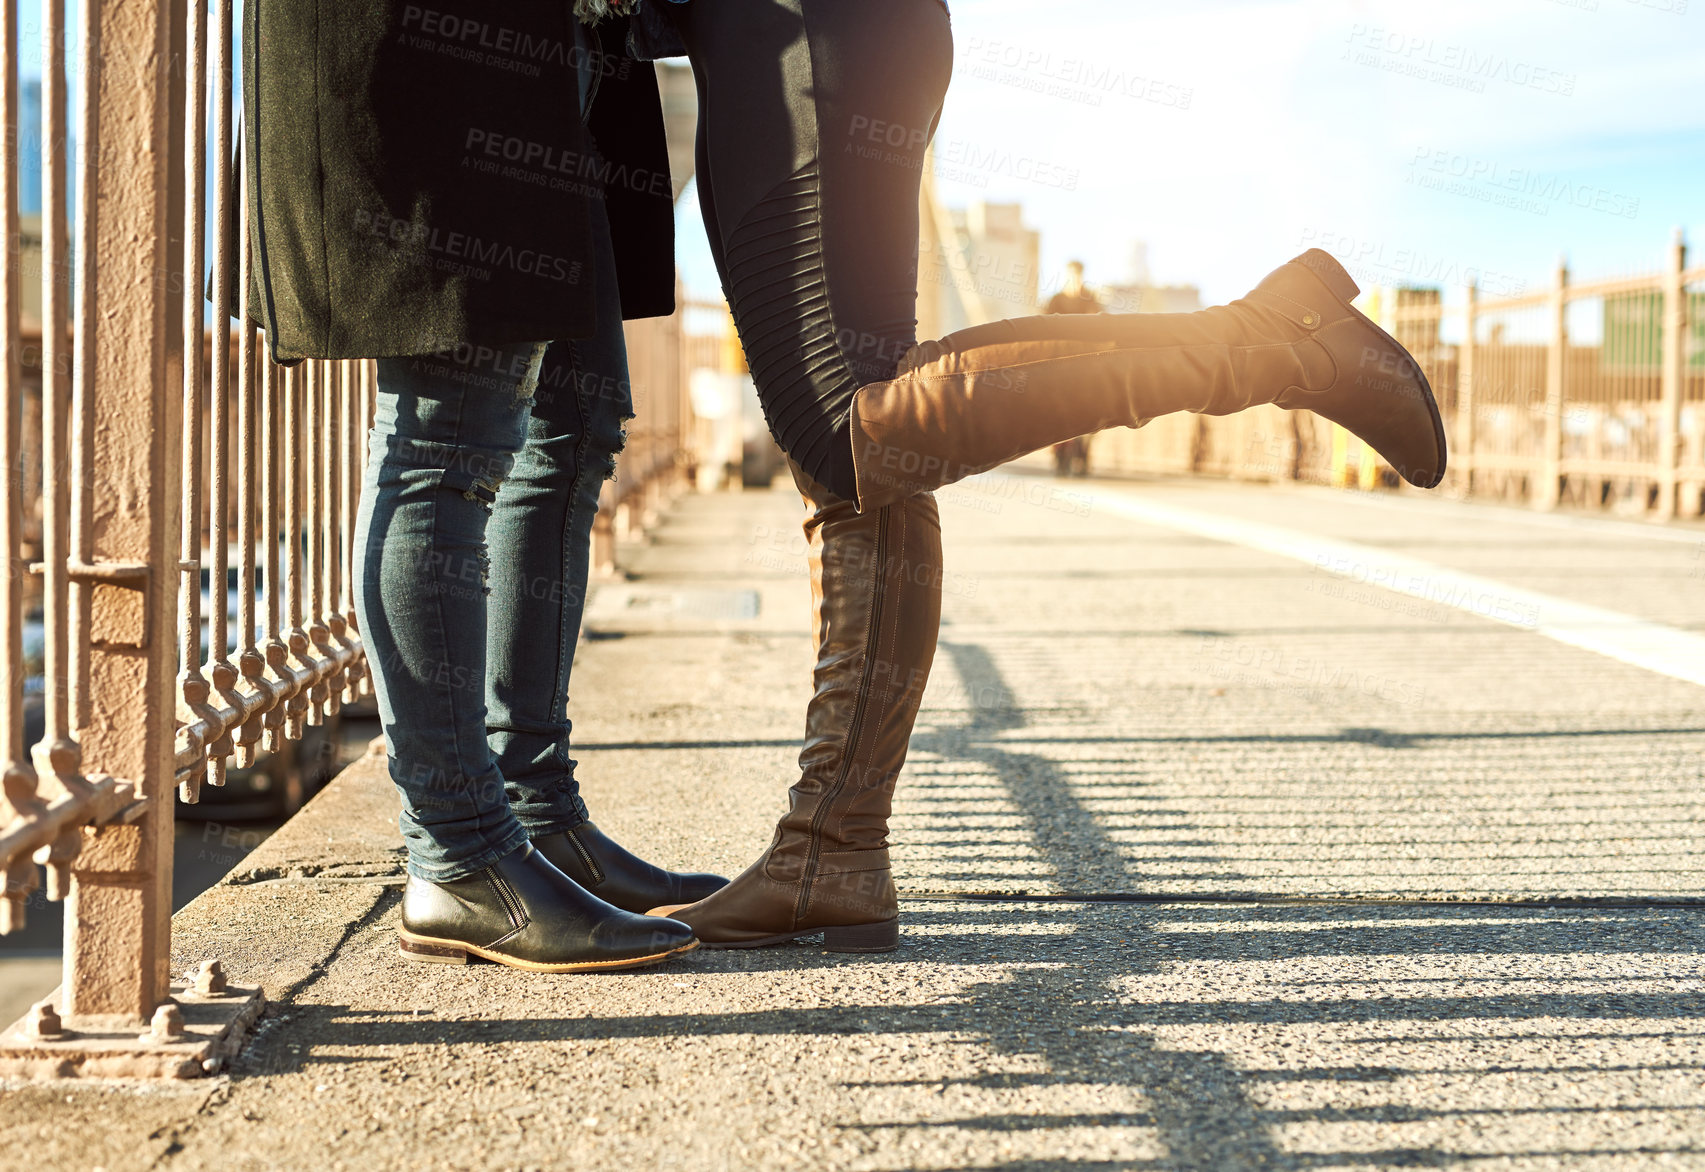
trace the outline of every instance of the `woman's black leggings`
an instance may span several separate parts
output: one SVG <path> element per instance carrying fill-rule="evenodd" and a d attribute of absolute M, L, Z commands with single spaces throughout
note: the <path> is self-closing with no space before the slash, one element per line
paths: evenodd
<path fill-rule="evenodd" d="M 855 497 L 848 423 L 853 394 L 862 384 L 891 378 L 916 337 L 920 176 L 953 68 L 951 30 L 944 0 L 694 0 L 684 5 L 665 4 L 680 31 L 696 75 L 700 103 L 696 171 L 705 226 L 768 424 L 784 451 L 821 485 L 847 500 Z"/>

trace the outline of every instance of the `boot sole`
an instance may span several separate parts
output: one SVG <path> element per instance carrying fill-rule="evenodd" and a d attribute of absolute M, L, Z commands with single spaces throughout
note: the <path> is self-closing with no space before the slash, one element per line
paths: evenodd
<path fill-rule="evenodd" d="M 1417 359 L 1393 337 L 1354 306 L 1351 301 L 1360 292 L 1353 280 L 1333 258 L 1331 269 L 1299 258 L 1295 262 L 1309 271 L 1325 288 L 1351 312 L 1360 323 L 1396 351 L 1406 356 L 1413 367 L 1431 417 L 1439 460 L 1433 479 L 1430 483 L 1408 482 L 1423 489 L 1433 488 L 1443 481 L 1448 461 L 1448 447 L 1442 418 L 1429 380 Z"/>
<path fill-rule="evenodd" d="M 412 962 L 458 965 L 468 964 L 475 957 L 508 967 L 536 973 L 568 973 L 598 971 L 615 971 L 651 966 L 685 954 L 699 947 L 699 942 L 694 940 L 681 947 L 646 956 L 612 961 L 594 961 L 553 964 L 529 961 L 463 942 L 426 937 L 398 930 L 399 955 Z"/>
<path fill-rule="evenodd" d="M 824 951 L 845 954 L 870 954 L 892 952 L 899 948 L 898 917 L 885 921 L 862 925 L 811 928 L 752 940 L 733 942 L 700 941 L 706 950 L 732 950 L 760 948 L 784 943 L 822 933 Z"/>
<path fill-rule="evenodd" d="M 1424 489 L 1434 488 L 1444 480 L 1448 459 L 1448 446 L 1442 418 L 1430 382 L 1420 364 L 1410 352 L 1380 326 L 1347 302 L 1344 302 L 1364 327 L 1370 330 L 1396 351 L 1406 356 L 1414 369 L 1415 377 L 1425 398 L 1433 426 L 1436 446 L 1439 455 L 1438 466 L 1431 481 L 1425 483 L 1409 480 L 1412 485 Z"/>

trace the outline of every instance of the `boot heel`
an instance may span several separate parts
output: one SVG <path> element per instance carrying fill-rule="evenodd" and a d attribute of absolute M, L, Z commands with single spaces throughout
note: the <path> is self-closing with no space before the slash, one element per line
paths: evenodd
<path fill-rule="evenodd" d="M 825 928 L 824 933 L 824 947 L 826 951 L 841 953 L 872 953 L 895 951 L 899 945 L 898 917 L 871 924 Z"/>
<path fill-rule="evenodd" d="M 466 950 L 452 945 L 425 942 L 404 937 L 399 937 L 399 955 L 412 962 L 463 965 L 469 964 L 469 955 Z"/>

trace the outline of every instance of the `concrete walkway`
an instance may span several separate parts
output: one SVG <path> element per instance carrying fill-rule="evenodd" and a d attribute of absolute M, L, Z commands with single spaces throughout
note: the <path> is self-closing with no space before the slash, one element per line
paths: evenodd
<path fill-rule="evenodd" d="M 745 953 L 704 952 L 641 974 L 551 977 L 406 965 L 393 952 L 401 855 L 381 759 L 364 761 L 178 918 L 179 968 L 218 955 L 237 981 L 262 980 L 279 1006 L 228 1076 L 179 1087 L 9 1086 L 0 1100 L 0 1166 L 24 1168 L 327 1168 L 1366 1169 L 1422 1165 L 1504 1169 L 1705 1167 L 1705 854 L 1705 690 L 1620 649 L 1659 641 L 1684 650 L 1705 631 L 1705 532 L 1523 514 L 1431 500 L 1194 483 L 1089 483 L 988 476 L 942 495 L 948 562 L 943 639 L 894 822 L 905 947 L 887 957 L 839 958 L 808 944 Z M 795 497 L 780 492 L 685 498 L 619 582 L 593 598 L 572 701 L 587 797 L 601 826 L 663 862 L 738 871 L 763 847 L 791 779 L 808 687 L 808 593 Z M 1402 593 L 1380 576 L 1394 557 L 1411 577 Z"/>

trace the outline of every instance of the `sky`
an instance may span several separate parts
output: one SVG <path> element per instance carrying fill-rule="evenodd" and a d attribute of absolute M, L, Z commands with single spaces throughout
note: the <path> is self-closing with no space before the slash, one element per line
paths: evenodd
<path fill-rule="evenodd" d="M 937 138 L 939 192 L 951 207 L 979 199 L 1023 203 L 1029 224 L 1041 232 L 1043 292 L 1057 285 L 1066 260 L 1083 259 L 1092 282 L 1129 279 L 1134 245 L 1144 242 L 1153 280 L 1199 285 L 1210 304 L 1239 296 L 1272 267 L 1311 246 L 1326 247 L 1363 283 L 1437 285 L 1453 303 L 1471 278 L 1490 296 L 1544 289 L 1561 256 L 1581 279 L 1656 270 L 1677 227 L 1693 242 L 1695 263 L 1705 262 L 1705 0 L 1069 0 L 951 0 L 956 44 L 955 72 Z M 680 207 L 680 264 L 693 294 L 715 296 L 716 280 L 691 191 Z M 21 0 L 23 72 L 39 73 L 39 0 Z"/>
<path fill-rule="evenodd" d="M 1188 0 L 1080 0 L 1049 6 L 1030 0 L 955 0 L 956 69 L 937 137 L 937 152 L 963 161 L 938 167 L 938 191 L 945 204 L 1019 201 L 1042 238 L 1044 291 L 1056 284 L 1067 259 L 1082 258 L 1092 282 L 1128 279 L 1134 244 L 1144 241 L 1153 280 L 1199 284 L 1208 303 L 1239 297 L 1268 270 L 1310 246 L 1327 247 L 1364 283 L 1443 286 L 1450 302 L 1476 277 L 1486 297 L 1543 289 L 1562 256 L 1581 279 L 1655 270 L 1678 226 L 1693 240 L 1695 263 L 1705 260 L 1705 0 Z M 681 261 L 690 290 L 714 294 L 715 280 L 691 199 L 683 201 Z"/>

